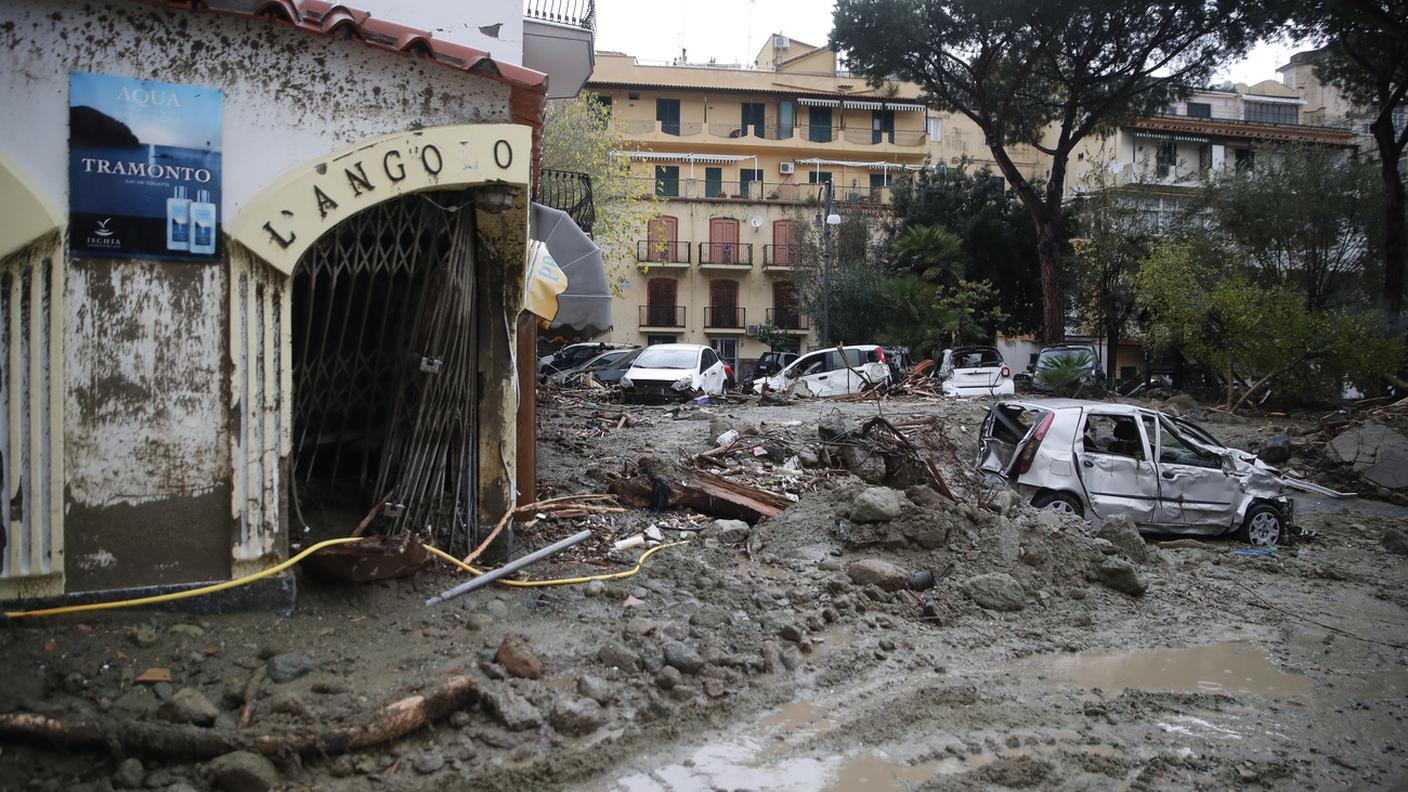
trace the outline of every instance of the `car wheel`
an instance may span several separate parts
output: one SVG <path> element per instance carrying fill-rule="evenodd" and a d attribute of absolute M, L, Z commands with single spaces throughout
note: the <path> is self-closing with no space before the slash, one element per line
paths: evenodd
<path fill-rule="evenodd" d="M 1252 506 L 1245 516 L 1241 532 L 1241 539 L 1252 545 L 1263 547 L 1275 545 L 1283 540 L 1285 533 L 1285 523 L 1280 511 L 1270 504 L 1263 503 Z"/>
<path fill-rule="evenodd" d="M 1083 518 L 1083 506 L 1077 498 L 1069 493 L 1063 492 L 1046 492 L 1033 499 L 1032 505 L 1038 508 L 1049 509 L 1062 513 L 1070 514 Z"/>

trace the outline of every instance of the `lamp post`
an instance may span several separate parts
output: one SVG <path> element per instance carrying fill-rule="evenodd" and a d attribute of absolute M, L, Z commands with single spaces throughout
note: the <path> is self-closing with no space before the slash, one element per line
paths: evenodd
<path fill-rule="evenodd" d="M 823 255 L 822 278 L 823 300 L 821 322 L 821 342 L 823 346 L 830 346 L 829 325 L 830 287 L 829 277 L 831 254 L 831 231 L 832 227 L 840 224 L 841 218 L 835 211 L 833 184 L 829 179 L 825 184 L 824 190 L 825 194 L 825 213 L 823 227 Z"/>

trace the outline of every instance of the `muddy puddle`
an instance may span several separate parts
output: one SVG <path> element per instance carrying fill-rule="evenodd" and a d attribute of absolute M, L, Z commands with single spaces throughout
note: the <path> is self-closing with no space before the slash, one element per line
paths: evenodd
<path fill-rule="evenodd" d="M 1128 689 L 1195 692 L 1240 692 L 1274 696 L 1310 697 L 1313 685 L 1311 678 L 1285 673 L 1277 669 L 1266 652 L 1251 642 L 1233 641 L 1181 649 L 1147 649 L 1050 655 L 1029 658 L 1013 665 L 1010 671 L 1021 676 L 1037 675 L 1050 684 L 1111 690 Z"/>

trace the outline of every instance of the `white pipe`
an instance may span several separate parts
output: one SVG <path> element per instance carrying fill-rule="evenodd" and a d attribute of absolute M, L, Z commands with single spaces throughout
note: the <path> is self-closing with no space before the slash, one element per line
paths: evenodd
<path fill-rule="evenodd" d="M 591 534 L 590 530 L 584 530 L 576 534 L 511 562 L 497 569 L 476 577 L 425 601 L 425 606 L 433 606 L 486 586 L 521 569 L 538 561 L 563 551 L 590 538 Z"/>

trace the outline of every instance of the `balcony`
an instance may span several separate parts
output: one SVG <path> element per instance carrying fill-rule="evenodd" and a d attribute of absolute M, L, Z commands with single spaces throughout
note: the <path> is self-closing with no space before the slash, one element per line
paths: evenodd
<path fill-rule="evenodd" d="M 671 268 L 669 267 L 688 268 L 691 262 L 691 243 L 687 241 L 657 240 L 637 240 L 637 260 L 641 266 Z"/>
<path fill-rule="evenodd" d="M 801 265 L 802 253 L 802 246 L 797 244 L 764 244 L 764 271 L 781 272 L 789 272 L 795 270 Z"/>
<path fill-rule="evenodd" d="M 1135 119 L 1130 125 L 1137 129 L 1180 134 L 1190 134 L 1243 140 L 1319 143 L 1349 146 L 1354 140 L 1354 131 L 1347 126 L 1330 126 L 1249 119 L 1242 117 L 1198 115 L 1167 111 Z"/>
<path fill-rule="evenodd" d="M 523 66 L 549 74 L 549 98 L 569 98 L 577 94 L 594 69 L 594 37 L 595 13 L 594 0 L 525 0 L 523 23 Z"/>
<path fill-rule="evenodd" d="M 660 329 L 681 330 L 685 328 L 686 306 L 666 305 L 640 305 L 639 310 L 639 328 L 644 329 Z"/>
<path fill-rule="evenodd" d="M 803 334 L 810 332 L 809 317 L 794 308 L 768 308 L 765 313 L 767 323 L 785 332 Z"/>
<path fill-rule="evenodd" d="M 667 123 L 649 119 L 624 119 L 615 121 L 617 130 L 630 141 L 668 143 L 680 140 L 703 144 L 732 140 L 762 150 L 785 149 L 801 149 L 813 152 L 866 149 L 869 156 L 891 152 L 898 154 L 921 155 L 929 140 L 923 129 L 884 131 L 875 131 L 868 127 L 828 127 L 760 125 L 744 125 L 740 122 L 713 122 L 683 121 Z"/>
<path fill-rule="evenodd" d="M 584 232 L 591 234 L 595 219 L 595 212 L 591 178 L 588 174 L 578 172 L 564 171 L 544 168 L 540 170 L 534 198 L 538 203 L 566 212 Z"/>
<path fill-rule="evenodd" d="M 699 265 L 701 269 L 713 269 L 746 270 L 752 267 L 752 243 L 722 242 L 724 243 L 699 243 Z"/>
<path fill-rule="evenodd" d="M 734 305 L 708 306 L 704 308 L 704 329 L 712 331 L 729 331 L 744 332 L 746 328 L 745 309 Z"/>
<path fill-rule="evenodd" d="M 710 181 L 700 175 L 693 178 L 657 179 L 650 177 L 631 177 L 631 185 L 643 197 L 692 200 L 702 199 L 729 202 L 757 202 L 787 204 L 820 205 L 826 185 L 806 182 L 767 182 L 730 180 Z M 837 184 L 834 191 L 834 198 L 838 204 L 865 206 L 888 205 L 891 201 L 893 188 L 889 186 L 845 186 Z M 806 173 L 799 173 L 804 180 Z"/>

